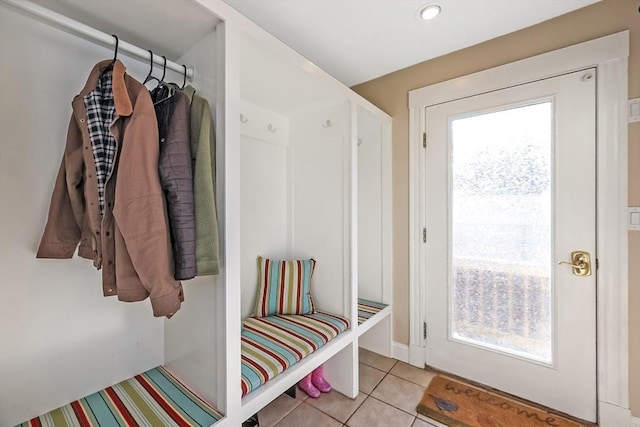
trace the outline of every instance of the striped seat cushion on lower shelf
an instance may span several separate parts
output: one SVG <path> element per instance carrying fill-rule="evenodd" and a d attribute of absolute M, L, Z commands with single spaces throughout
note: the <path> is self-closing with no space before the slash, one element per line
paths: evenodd
<path fill-rule="evenodd" d="M 358 299 L 358 324 L 361 324 L 388 306 L 387 304 L 380 303 L 367 300 L 363 299 Z"/>
<path fill-rule="evenodd" d="M 139 375 L 33 419 L 20 425 L 22 427 L 40 426 L 45 427 L 91 427 L 95 426 L 108 427 L 119 427 L 142 426 L 150 427 L 163 426 L 182 426 L 187 427 L 198 426 L 209 427 L 223 416 L 184 386 L 163 367 L 157 367 Z"/>
<path fill-rule="evenodd" d="M 256 318 L 249 318 L 244 321 L 241 340 L 242 374 L 241 384 L 243 396 L 249 393 L 276 376 L 291 366 L 318 349 L 342 332 L 349 328 L 349 322 L 346 318 L 323 312 L 317 312 L 312 314 L 302 315 L 278 315 Z"/>

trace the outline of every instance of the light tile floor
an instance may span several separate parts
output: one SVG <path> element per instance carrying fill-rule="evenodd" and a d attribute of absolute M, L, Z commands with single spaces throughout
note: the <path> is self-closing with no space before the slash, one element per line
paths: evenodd
<path fill-rule="evenodd" d="M 302 391 L 298 390 L 296 400 L 284 394 L 258 413 L 261 427 L 436 427 L 440 424 L 416 413 L 415 409 L 430 381 L 436 373 L 414 367 L 405 363 L 361 349 L 359 353 L 360 363 L 360 392 L 356 399 L 350 399 L 334 391 L 323 395 L 317 399 L 308 398 Z"/>

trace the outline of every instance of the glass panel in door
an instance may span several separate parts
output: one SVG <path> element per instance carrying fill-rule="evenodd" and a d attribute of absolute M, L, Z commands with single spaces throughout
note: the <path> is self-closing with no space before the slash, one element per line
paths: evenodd
<path fill-rule="evenodd" d="M 450 317 L 450 338 L 493 350 L 551 364 L 553 352 L 552 279 L 551 259 L 552 235 L 551 204 L 552 102 L 549 101 L 451 120 L 451 177 L 451 260 L 449 273 L 451 310 Z"/>

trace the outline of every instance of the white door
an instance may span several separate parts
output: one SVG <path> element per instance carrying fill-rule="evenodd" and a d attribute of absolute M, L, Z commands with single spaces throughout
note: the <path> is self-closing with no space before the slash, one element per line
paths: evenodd
<path fill-rule="evenodd" d="M 571 261 L 571 252 L 582 251 L 589 254 L 591 267 L 595 269 L 596 228 L 595 169 L 595 70 L 589 69 L 428 107 L 425 120 L 427 139 L 425 189 L 427 241 L 426 254 L 427 337 L 426 360 L 429 365 L 590 421 L 596 421 L 596 274 L 577 276 L 585 271 L 558 262 Z M 575 263 L 586 261 L 577 253 Z"/>

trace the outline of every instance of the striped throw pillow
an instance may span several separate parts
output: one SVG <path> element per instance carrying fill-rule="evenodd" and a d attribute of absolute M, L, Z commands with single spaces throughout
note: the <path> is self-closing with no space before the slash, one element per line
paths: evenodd
<path fill-rule="evenodd" d="M 258 257 L 257 261 L 258 267 L 258 287 L 254 312 L 254 317 L 263 317 L 271 315 L 294 314 L 300 315 L 314 313 L 315 309 L 310 292 L 312 277 L 316 262 L 314 259 L 284 261 Z"/>

